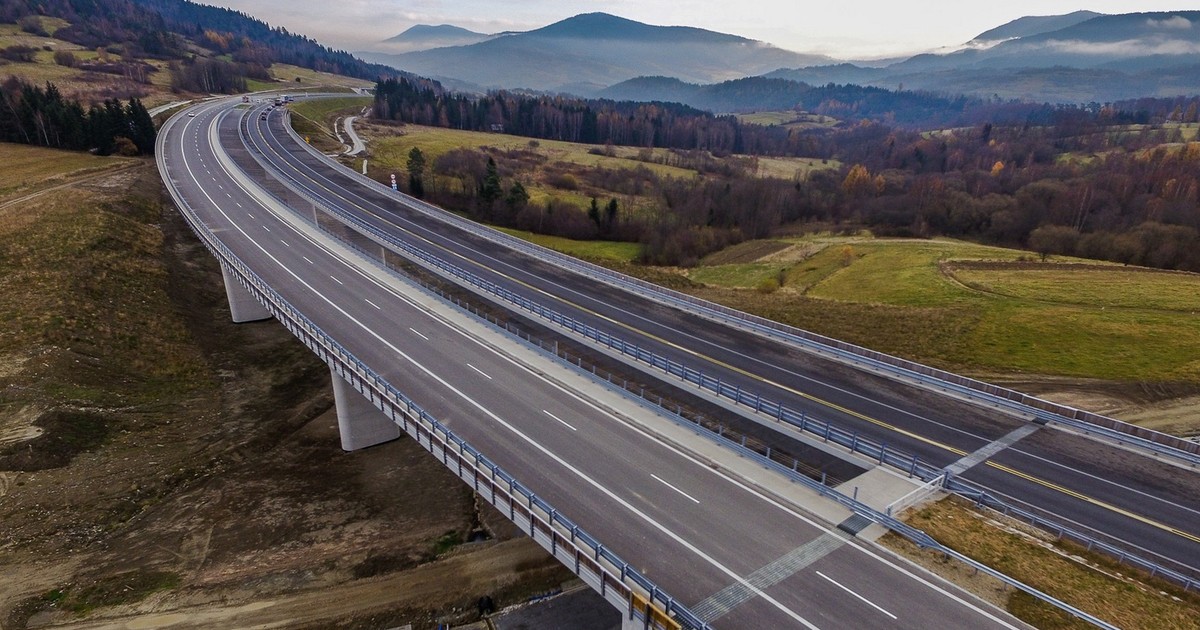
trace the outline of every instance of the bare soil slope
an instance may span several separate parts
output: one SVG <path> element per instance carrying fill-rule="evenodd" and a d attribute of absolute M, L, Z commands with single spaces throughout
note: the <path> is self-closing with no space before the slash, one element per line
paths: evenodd
<path fill-rule="evenodd" d="M 570 575 L 493 512 L 480 512 L 467 488 L 408 439 L 349 455 L 340 450 L 325 367 L 276 323 L 230 324 L 217 264 L 197 243 L 176 211 L 165 207 L 156 170 L 151 162 L 91 164 L 85 169 L 65 166 L 55 187 L 29 199 L 17 199 L 42 186 L 37 180 L 0 183 L 0 432 L 0 627 L 161 627 L 196 618 L 219 628 L 268 623 L 292 627 L 373 627 L 469 620 L 481 595 L 490 595 L 502 605 L 557 586 Z M 0 153 L 21 153 L 26 148 L 0 145 Z"/>

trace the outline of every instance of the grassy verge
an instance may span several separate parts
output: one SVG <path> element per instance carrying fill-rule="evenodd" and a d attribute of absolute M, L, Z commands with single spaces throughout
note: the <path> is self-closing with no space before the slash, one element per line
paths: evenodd
<path fill-rule="evenodd" d="M 1185 592 L 1171 584 L 1148 576 L 1077 547 L 1043 540 L 1014 527 L 1000 526 L 957 499 L 948 499 L 916 511 L 907 518 L 908 523 L 925 531 L 942 544 L 1078 608 L 1123 628 L 1192 630 L 1200 628 L 1200 594 Z M 1028 595 L 1009 590 L 1000 597 L 1009 611 L 1022 620 L 1044 630 L 1087 628 L 1092 627 Z M 938 553 L 917 549 L 905 540 L 890 534 L 882 539 L 885 544 L 917 559 L 922 564 L 935 567 L 946 563 Z"/>
<path fill-rule="evenodd" d="M 631 263 L 636 260 L 640 253 L 640 245 L 636 243 L 605 241 L 583 241 L 537 234 L 530 232 L 506 228 L 495 228 L 501 231 L 538 245 L 579 258 L 599 263 L 610 262 Z"/>
<path fill-rule="evenodd" d="M 340 150 L 340 143 L 333 131 L 334 114 L 357 115 L 362 107 L 370 105 L 371 97 L 344 97 L 295 102 L 289 106 L 292 112 L 292 124 L 294 129 L 321 148 L 329 150 Z"/>

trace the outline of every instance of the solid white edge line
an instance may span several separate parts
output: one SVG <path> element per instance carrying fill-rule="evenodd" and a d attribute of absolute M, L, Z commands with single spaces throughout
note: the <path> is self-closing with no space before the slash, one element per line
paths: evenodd
<path fill-rule="evenodd" d="M 821 630 L 780 602 L 767 594 L 733 571 L 639 509 L 506 421 L 434 373 L 348 313 L 335 302 L 321 293 L 276 258 L 243 230 L 218 206 L 214 205 L 215 209 L 231 223 L 236 230 L 257 247 L 273 262 L 350 321 L 431 378 L 519 437 L 531 446 L 572 473 L 651 526 L 763 599 L 797 622 L 812 630 Z M 216 128 L 214 124 L 209 130 L 210 144 L 215 144 Z M 184 154 L 184 167 L 191 172 Z M 213 201 L 201 187 L 200 192 Z"/>
<path fill-rule="evenodd" d="M 664 485 L 697 504 L 700 504 L 700 501 L 668 482 L 654 474 L 652 472 L 650 476 Z"/>
<path fill-rule="evenodd" d="M 556 383 L 462 330 L 444 318 L 385 284 L 345 258 L 339 253 L 327 250 L 308 235 L 297 229 L 289 223 L 289 227 L 348 268 L 392 295 L 419 310 L 454 333 L 492 353 L 502 360 L 541 379 L 565 394 L 594 409 L 619 424 L 657 441 L 662 446 L 694 464 L 701 469 L 743 490 L 822 532 L 831 530 L 830 526 L 815 522 L 791 507 L 766 495 L 754 487 L 714 469 L 688 452 L 660 440 L 651 431 L 620 419 L 599 405 Z M 903 559 L 905 566 L 875 553 L 855 538 L 849 546 L 885 566 L 973 611 L 1010 630 L 1020 630 L 1020 628 L 948 590 L 961 591 L 961 587 L 949 583 L 945 579 Z M 926 577 L 915 574 L 905 567 L 910 567 L 923 572 Z"/>
<path fill-rule="evenodd" d="M 946 587 L 960 589 L 948 583 L 944 579 L 917 566 L 908 565 L 925 573 L 927 577 L 916 575 L 894 561 L 878 555 L 855 539 L 850 546 L 863 554 L 948 598 L 1004 627 L 1015 630 L 1020 628 L 946 589 Z M 467 340 L 478 345 L 517 367 L 533 374 L 538 375 L 525 366 L 459 329 L 454 325 L 386 285 L 333 251 L 325 250 L 333 258 L 389 293 L 408 303 Z M 713 469 L 692 455 L 667 443 L 658 441 L 663 447 L 692 462 L 700 468 L 752 494 L 765 502 L 822 531 L 829 530 L 826 526 L 815 522 L 791 508 L 736 479 Z M 547 380 L 551 386 L 610 417 L 616 422 L 651 438 L 655 437 L 653 433 L 616 418 L 609 412 L 574 392 Z M 303 238 L 324 250 L 312 237 L 285 223 L 289 227 Z M 763 597 L 780 608 L 779 603 L 768 597 Z M 248 195 L 255 196 L 239 184 Z M 423 337 L 419 332 L 410 328 L 415 333 Z M 216 136 L 210 128 L 210 136 Z"/>
<path fill-rule="evenodd" d="M 814 572 L 819 576 L 870 606 L 894 620 L 898 620 L 896 616 L 859 594 L 838 582 L 834 580 L 818 570 Z"/>

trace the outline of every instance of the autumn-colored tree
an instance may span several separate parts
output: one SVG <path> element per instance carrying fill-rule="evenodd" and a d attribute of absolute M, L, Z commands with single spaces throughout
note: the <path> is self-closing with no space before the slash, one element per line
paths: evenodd
<path fill-rule="evenodd" d="M 843 267 L 847 267 L 851 265 L 855 257 L 855 253 L 851 245 L 847 244 L 841 248 L 840 255 L 841 263 Z"/>
<path fill-rule="evenodd" d="M 861 164 L 855 164 L 850 170 L 842 182 L 842 190 L 849 198 L 860 198 L 874 194 L 875 188 L 875 183 L 874 179 L 867 168 Z"/>

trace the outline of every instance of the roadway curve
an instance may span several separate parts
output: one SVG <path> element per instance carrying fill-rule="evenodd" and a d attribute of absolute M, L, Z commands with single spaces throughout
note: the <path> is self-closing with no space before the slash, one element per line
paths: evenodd
<path fill-rule="evenodd" d="M 284 117 L 250 118 L 249 138 L 262 157 L 304 189 L 306 193 L 507 288 L 676 361 L 684 362 L 728 383 L 852 429 L 883 444 L 908 451 L 938 466 L 946 466 L 1028 424 L 1017 418 L 834 363 L 748 332 L 686 313 L 524 255 L 430 217 L 401 196 L 368 184 L 358 173 L 332 165 L 301 145 L 286 131 Z M 1055 427 L 1044 427 L 960 475 L 999 495 L 1015 498 L 1070 526 L 1104 532 L 1140 554 L 1200 577 L 1200 474 L 1103 441 Z"/>
<path fill-rule="evenodd" d="M 841 627 L 926 628 L 940 626 L 983 628 L 1021 627 L 1001 614 L 837 531 L 656 440 L 481 343 L 378 279 L 380 271 L 330 249 L 275 214 L 271 202 L 230 159 L 251 164 L 238 135 L 239 120 L 250 111 L 252 123 L 260 120 L 257 112 L 218 102 L 191 108 L 196 117 L 174 116 L 161 130 L 163 177 L 214 234 L 294 306 L 402 391 L 410 392 L 430 412 L 600 540 L 689 607 L 705 602 L 716 627 Z"/>

